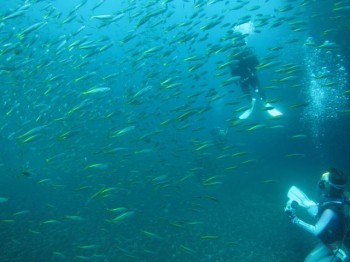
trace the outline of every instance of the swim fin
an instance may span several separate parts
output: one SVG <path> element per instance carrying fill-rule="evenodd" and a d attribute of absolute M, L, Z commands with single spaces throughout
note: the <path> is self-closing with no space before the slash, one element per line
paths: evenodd
<path fill-rule="evenodd" d="M 294 186 L 292 186 L 289 190 L 287 195 L 289 199 L 289 200 L 287 203 L 287 205 L 291 204 L 294 201 L 298 203 L 298 205 L 306 209 L 309 214 L 313 216 L 316 216 L 318 213 L 318 205 L 313 201 L 308 198 L 305 193 L 304 194 L 301 190 Z"/>
<path fill-rule="evenodd" d="M 266 108 L 268 113 L 273 117 L 275 117 L 283 115 L 282 112 L 281 112 L 275 108 L 269 103 L 266 103 L 265 105 L 265 109 Z"/>
<path fill-rule="evenodd" d="M 251 107 L 242 113 L 239 117 L 239 119 L 243 120 L 248 118 L 251 114 L 254 109 L 255 104 L 256 100 L 254 97 L 252 100 Z"/>
<path fill-rule="evenodd" d="M 316 205 L 316 203 L 308 198 L 305 193 L 301 191 L 301 190 L 294 186 L 292 186 L 289 190 L 287 195 L 290 200 L 295 201 L 301 206 L 305 208 L 308 208 L 312 206 Z"/>

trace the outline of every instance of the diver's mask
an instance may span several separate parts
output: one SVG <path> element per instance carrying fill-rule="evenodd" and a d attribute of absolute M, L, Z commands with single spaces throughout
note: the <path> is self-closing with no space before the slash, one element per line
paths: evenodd
<path fill-rule="evenodd" d="M 331 187 L 337 190 L 344 190 L 346 188 L 346 184 L 336 184 L 331 181 L 330 177 L 331 173 L 330 172 L 326 172 L 324 173 L 323 173 L 320 180 L 318 184 L 318 187 L 321 189 L 329 189 Z"/>
<path fill-rule="evenodd" d="M 318 181 L 318 185 L 319 189 L 326 189 L 326 188 L 329 184 L 329 177 L 330 173 L 328 172 L 324 172 L 326 173 L 323 173 L 319 182 Z"/>
<path fill-rule="evenodd" d="M 330 185 L 331 185 L 329 180 L 330 172 L 326 172 L 322 174 L 320 179 L 318 183 L 317 192 L 317 200 L 318 202 L 322 202 L 326 200 L 326 199 L 330 197 L 329 193 L 330 189 Z"/>
<path fill-rule="evenodd" d="M 330 172 L 326 172 L 322 174 L 321 178 L 318 183 L 318 190 L 317 195 L 318 201 L 322 201 L 326 198 L 329 198 L 330 196 L 330 190 L 334 189 L 335 190 L 343 190 L 346 188 L 346 184 L 343 184 L 341 185 L 333 183 L 330 178 L 331 177 L 331 173 Z"/>

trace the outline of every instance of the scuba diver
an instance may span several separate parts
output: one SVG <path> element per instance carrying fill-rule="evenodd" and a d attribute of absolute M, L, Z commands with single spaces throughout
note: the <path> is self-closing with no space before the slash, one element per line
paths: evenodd
<path fill-rule="evenodd" d="M 250 104 L 249 108 L 242 113 L 239 117 L 239 119 L 247 119 L 253 111 L 257 98 L 264 103 L 264 108 L 268 114 L 274 117 L 282 116 L 282 113 L 276 109 L 269 103 L 265 103 L 265 95 L 260 85 L 256 67 L 260 64 L 252 49 L 247 46 L 248 38 L 256 32 L 254 24 L 251 20 L 244 23 L 240 23 L 233 26 L 232 30 L 233 38 L 233 45 L 234 49 L 231 57 L 232 61 L 230 64 L 230 69 L 232 77 L 236 79 L 240 86 L 242 91 L 248 99 Z"/>
<path fill-rule="evenodd" d="M 238 60 L 238 63 L 232 63 L 230 66 L 231 75 L 234 77 L 239 77 L 238 81 L 242 91 L 249 101 L 251 103 L 250 107 L 239 116 L 239 119 L 247 119 L 251 114 L 254 108 L 256 101 L 256 95 L 262 101 L 265 103 L 264 106 L 266 110 L 270 115 L 274 117 L 283 115 L 282 113 L 276 109 L 269 103 L 264 102 L 266 100 L 264 92 L 262 89 L 259 81 L 256 67 L 257 67 L 259 63 L 257 58 L 252 49 L 245 45 L 238 50 L 234 58 Z M 253 97 L 253 93 L 257 94 Z"/>
<path fill-rule="evenodd" d="M 334 168 L 330 168 L 327 172 L 323 174 L 318 184 L 318 191 L 320 199 L 318 204 L 308 198 L 304 193 L 294 186 L 289 190 L 288 194 L 289 200 L 285 208 L 285 212 L 290 218 L 292 223 L 309 232 L 318 237 L 321 242 L 311 251 L 305 259 L 306 262 L 317 262 L 321 261 L 325 262 L 350 261 L 350 255 L 349 251 L 350 241 L 349 214 L 348 216 L 350 202 L 347 196 L 348 192 L 345 192 L 347 180 L 347 177 L 340 171 Z M 317 221 L 315 225 L 310 224 L 297 217 L 296 212 L 299 207 L 306 209 L 311 216 L 315 217 Z"/>

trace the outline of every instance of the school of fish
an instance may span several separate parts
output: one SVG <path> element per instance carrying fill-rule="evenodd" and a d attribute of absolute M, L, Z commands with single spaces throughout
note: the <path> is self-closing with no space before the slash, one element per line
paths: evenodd
<path fill-rule="evenodd" d="M 282 152 L 281 161 L 296 161 L 307 156 L 299 147 L 309 136 L 301 129 L 288 130 L 288 115 L 297 115 L 311 104 L 299 94 L 305 83 L 304 78 L 305 66 L 302 61 L 288 56 L 289 51 L 306 46 L 315 50 L 338 51 L 337 43 L 312 40 L 305 43 L 309 30 L 308 17 L 318 1 L 310 0 L 285 0 L 277 4 L 273 1 L 163 0 L 122 0 L 118 1 L 104 0 L 53 1 L 45 0 L 24 0 L 20 1 L 5 1 L 5 7 L 0 7 L 0 77 L 1 81 L 0 114 L 0 146 L 3 140 L 0 157 L 0 172 L 5 178 L 0 196 L 0 227 L 6 239 L 0 257 L 5 261 L 24 261 L 25 257 L 42 261 L 215 261 L 230 261 L 222 251 L 237 254 L 236 261 L 242 261 L 238 250 L 246 243 L 247 248 L 255 248 L 225 228 L 218 216 L 216 222 L 208 220 L 206 216 L 221 204 L 220 187 L 235 176 L 248 175 L 259 163 L 260 155 L 244 143 L 283 130 L 290 151 Z M 237 85 L 238 78 L 230 75 L 229 65 L 237 62 L 236 57 L 245 35 L 235 32 L 234 27 L 247 22 L 254 22 L 254 37 L 266 37 L 271 32 L 283 32 L 284 36 L 273 41 L 263 50 L 257 68 L 268 96 L 267 102 L 282 109 L 285 115 L 276 118 L 268 117 L 263 109 L 258 112 L 258 120 L 241 120 L 237 117 L 247 109 L 246 100 Z M 330 14 L 341 24 L 349 7 L 347 1 L 335 0 Z M 312 76 L 325 89 L 338 88 L 338 80 L 326 73 Z M 220 126 L 226 130 L 224 138 L 212 134 L 219 117 L 224 118 Z M 263 186 L 279 183 L 278 177 L 265 177 L 257 182 Z M 340 94 L 347 99 L 350 92 L 343 84 Z M 343 106 L 338 113 L 347 115 L 350 110 Z M 323 36 L 331 33 L 332 28 L 319 33 Z"/>

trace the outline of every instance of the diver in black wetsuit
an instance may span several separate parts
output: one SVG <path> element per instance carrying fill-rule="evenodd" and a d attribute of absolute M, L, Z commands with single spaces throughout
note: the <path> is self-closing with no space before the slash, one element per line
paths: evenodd
<path fill-rule="evenodd" d="M 241 78 L 238 80 L 242 91 L 247 97 L 251 102 L 253 98 L 252 96 L 252 92 L 259 93 L 261 99 L 265 101 L 265 96 L 261 88 L 257 73 L 257 69 L 256 68 L 259 64 L 258 60 L 256 56 L 253 52 L 251 48 L 243 47 L 239 52 L 235 58 L 238 60 L 238 64 L 231 64 L 231 76 L 238 76 Z"/>
<path fill-rule="evenodd" d="M 321 176 L 318 185 L 320 200 L 318 204 L 312 201 L 299 201 L 301 205 L 300 208 L 297 201 L 289 200 L 285 209 L 286 214 L 288 215 L 292 223 L 318 237 L 320 242 L 308 255 L 304 261 L 307 262 L 330 262 L 349 261 L 350 234 L 349 221 L 349 204 L 348 192 L 346 192 L 347 178 L 344 173 L 334 168 L 331 168 Z M 309 214 L 316 219 L 316 224 L 311 224 L 301 219 L 296 215 L 296 209 L 305 208 Z M 302 205 L 308 203 L 313 203 L 308 206 Z"/>
<path fill-rule="evenodd" d="M 270 115 L 274 117 L 283 115 L 282 113 L 273 107 L 270 103 L 266 103 L 265 100 L 266 100 L 264 92 L 261 87 L 258 76 L 257 71 L 257 67 L 259 63 L 257 58 L 251 48 L 245 46 L 239 49 L 233 59 L 239 61 L 230 65 L 231 76 L 235 77 L 240 77 L 238 81 L 242 91 L 251 103 L 251 106 L 239 116 L 239 119 L 247 119 L 253 111 L 257 96 L 261 101 L 263 101 L 265 109 Z"/>

